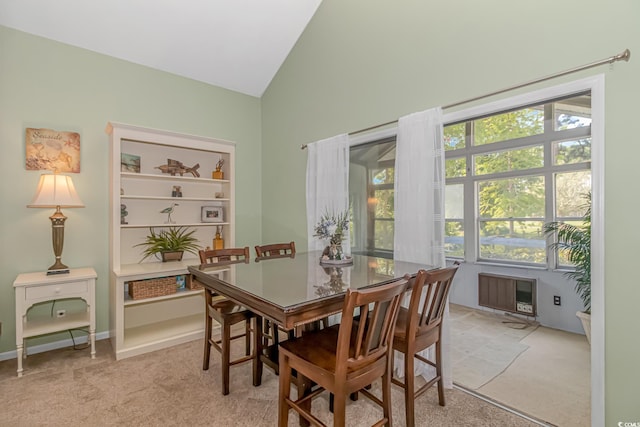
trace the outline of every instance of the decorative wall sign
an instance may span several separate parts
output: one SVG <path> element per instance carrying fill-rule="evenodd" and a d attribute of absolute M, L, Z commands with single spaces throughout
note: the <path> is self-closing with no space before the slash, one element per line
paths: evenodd
<path fill-rule="evenodd" d="M 49 129 L 26 128 L 26 170 L 46 170 L 62 172 L 80 173 L 80 134 L 75 132 L 59 131 Z"/>

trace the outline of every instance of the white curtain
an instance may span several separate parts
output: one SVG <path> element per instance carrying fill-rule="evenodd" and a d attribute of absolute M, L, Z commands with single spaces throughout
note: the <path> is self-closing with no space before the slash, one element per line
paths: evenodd
<path fill-rule="evenodd" d="M 349 138 L 347 134 L 342 134 L 337 136 L 312 143 L 307 145 L 308 154 L 306 182 L 307 234 L 309 251 L 322 250 L 328 243 L 313 236 L 315 227 L 324 213 L 342 213 L 348 211 L 349 205 L 348 185 L 349 181 Z M 345 253 L 350 254 L 350 246 L 349 233 L 346 233 L 343 249 Z"/>
<path fill-rule="evenodd" d="M 442 109 L 438 107 L 426 111 L 410 114 L 399 119 L 396 149 L 395 178 L 394 237 L 394 259 L 425 264 L 438 268 L 445 267 L 444 244 L 444 189 L 445 184 Z M 445 387 L 452 388 L 449 341 L 448 303 L 443 322 L 443 332 L 441 337 L 443 364 L 443 376 Z M 434 368 L 416 361 L 416 375 L 423 374 L 427 380 L 435 374 Z M 402 359 L 398 358 L 395 363 L 398 375 L 403 376 Z M 432 359 L 436 349 L 432 348 L 425 351 L 427 357 Z"/>

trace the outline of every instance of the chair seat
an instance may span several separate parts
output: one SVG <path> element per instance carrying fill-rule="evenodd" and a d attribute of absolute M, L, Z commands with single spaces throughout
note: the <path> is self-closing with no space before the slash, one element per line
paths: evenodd
<path fill-rule="evenodd" d="M 235 315 L 239 317 L 243 317 L 250 318 L 255 316 L 255 313 L 254 313 L 242 306 L 241 306 L 230 300 L 225 299 L 213 302 L 210 306 L 213 309 L 217 311 L 221 314 L 227 316 Z"/>
<path fill-rule="evenodd" d="M 299 358 L 325 371 L 333 374 L 335 371 L 336 352 L 338 340 L 339 325 L 335 325 L 321 330 L 304 334 L 300 337 L 293 339 L 282 341 L 279 345 L 281 350 L 284 350 L 296 355 Z"/>
<path fill-rule="evenodd" d="M 407 337 L 408 324 L 410 320 L 410 310 L 402 306 L 399 311 L 394 333 L 393 348 L 402 351 L 406 349 L 410 341 Z M 439 327 L 440 321 L 435 324 L 433 324 L 428 327 L 422 327 L 420 331 L 413 338 L 413 344 L 420 348 L 425 348 L 430 346 L 439 339 L 440 331 Z"/>

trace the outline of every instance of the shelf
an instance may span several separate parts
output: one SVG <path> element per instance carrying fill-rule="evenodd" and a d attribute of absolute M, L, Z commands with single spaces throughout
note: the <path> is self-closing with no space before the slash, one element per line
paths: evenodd
<path fill-rule="evenodd" d="M 170 262 L 153 262 L 129 264 L 122 265 L 119 271 L 113 271 L 117 277 L 124 278 L 128 281 L 174 275 L 187 274 L 189 266 L 199 266 L 200 262 L 196 259 L 190 259 L 190 260 Z M 223 272 L 229 270 L 229 266 L 224 266 L 216 269 L 209 269 L 208 272 L 215 273 Z"/>
<path fill-rule="evenodd" d="M 231 180 L 219 179 L 213 179 L 200 177 L 172 175 L 148 174 L 125 172 L 120 173 L 121 178 L 130 179 L 139 179 L 162 180 L 179 182 L 181 181 L 185 182 L 187 181 L 192 182 L 215 183 L 229 183 Z"/>
<path fill-rule="evenodd" d="M 110 214 L 110 252 L 109 327 L 111 341 L 118 360 L 202 338 L 204 326 L 204 290 L 181 289 L 173 294 L 134 300 L 128 296 L 127 282 L 189 274 L 188 267 L 201 265 L 197 254 L 185 253 L 181 261 L 161 262 L 154 257 L 144 258 L 144 251 L 139 247 L 145 240 L 150 228 L 158 230 L 181 227 L 189 228 L 201 247 L 213 246 L 213 239 L 217 230 L 221 232 L 226 244 L 233 247 L 235 231 L 235 143 L 218 139 L 115 123 L 109 123 L 107 129 L 110 145 Z M 196 168 L 200 176 L 185 171 L 182 176 L 163 172 L 170 159 L 175 159 L 187 167 Z M 123 152 L 140 160 L 136 173 L 131 169 L 121 170 Z M 224 219 L 226 222 L 202 222 L 203 207 L 222 209 L 222 215 L 210 216 L 203 219 Z M 212 171 L 221 161 L 225 179 L 212 179 Z M 162 215 L 162 210 L 173 204 L 181 205 L 173 216 Z M 213 275 L 229 270 L 229 266 L 210 271 Z M 123 225 L 122 204 L 126 212 Z M 176 220 L 171 224 L 163 223 L 168 220 Z M 170 197 L 181 193 L 184 197 Z"/>
<path fill-rule="evenodd" d="M 202 289 L 193 290 L 187 289 L 182 289 L 173 294 L 155 297 L 135 300 L 130 297 L 127 293 L 125 293 L 124 302 L 124 306 L 130 306 L 160 301 L 186 297 L 204 292 Z"/>
<path fill-rule="evenodd" d="M 153 227 L 151 228 L 182 227 L 197 227 L 220 226 L 226 226 L 231 224 L 228 222 L 220 222 L 218 223 L 191 223 L 169 224 L 121 224 L 120 227 L 123 228 L 148 228 Z"/>
<path fill-rule="evenodd" d="M 78 313 L 72 313 L 60 318 L 54 317 L 50 317 L 32 320 L 28 320 L 24 325 L 23 336 L 25 338 L 72 329 L 84 327 L 88 327 L 90 324 L 90 316 L 88 312 L 82 312 Z"/>
<path fill-rule="evenodd" d="M 171 340 L 180 339 L 180 337 L 188 337 L 193 334 L 202 334 L 204 330 L 204 316 L 200 313 L 192 315 L 160 321 L 154 323 L 136 327 L 124 329 L 124 348 L 133 348 Z"/>
<path fill-rule="evenodd" d="M 120 198 L 123 199 L 149 200 L 154 200 L 191 201 L 216 202 L 227 202 L 231 199 L 225 198 L 219 198 L 181 197 L 159 196 L 153 196 L 131 195 L 121 195 Z"/>
<path fill-rule="evenodd" d="M 133 280 L 146 278 L 143 276 L 156 277 L 173 275 L 186 274 L 188 266 L 199 265 L 199 260 L 195 259 L 190 260 L 169 262 L 154 262 L 138 263 L 121 265 L 119 271 L 114 271 L 115 275 L 119 277 L 127 278 L 127 280 Z"/>

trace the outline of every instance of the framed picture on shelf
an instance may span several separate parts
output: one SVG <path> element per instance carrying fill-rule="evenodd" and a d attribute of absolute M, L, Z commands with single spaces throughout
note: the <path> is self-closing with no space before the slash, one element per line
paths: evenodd
<path fill-rule="evenodd" d="M 201 209 L 201 221 L 205 223 L 213 223 L 224 222 L 223 213 L 223 208 L 216 206 L 203 206 Z"/>
<path fill-rule="evenodd" d="M 123 153 L 121 153 L 121 172 L 127 172 L 140 173 L 140 156 Z"/>
<path fill-rule="evenodd" d="M 186 276 L 184 275 L 179 275 L 175 277 L 176 279 L 176 284 L 177 290 L 180 290 L 185 289 L 186 285 Z"/>

